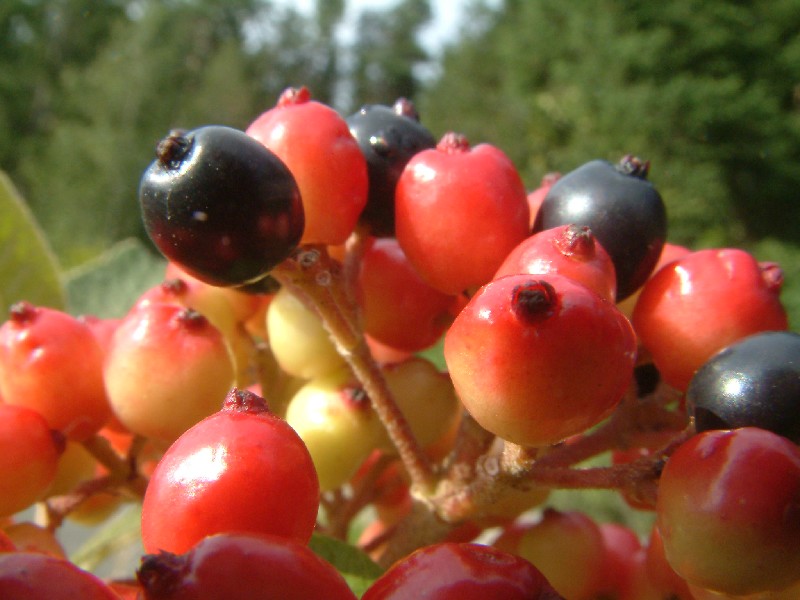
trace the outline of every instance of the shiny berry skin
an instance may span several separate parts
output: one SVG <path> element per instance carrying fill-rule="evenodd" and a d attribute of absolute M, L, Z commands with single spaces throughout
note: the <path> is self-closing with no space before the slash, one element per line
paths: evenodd
<path fill-rule="evenodd" d="M 409 160 L 418 152 L 436 145 L 435 137 L 421 124 L 412 102 L 400 97 L 392 107 L 376 104 L 362 106 L 360 110 L 346 118 L 351 134 L 356 139 L 367 164 L 369 184 L 367 203 L 360 220 L 367 225 L 372 235 L 391 238 L 395 232 L 395 190 L 398 179 Z"/>
<path fill-rule="evenodd" d="M 613 411 L 631 380 L 636 352 L 636 339 L 628 320 L 612 305 L 584 286 L 560 275 L 543 276 L 511 275 L 493 281 L 479 290 L 460 313 L 445 336 L 444 356 L 455 387 L 463 404 L 481 426 L 505 440 L 529 446 L 549 445 L 593 426 Z"/>
<path fill-rule="evenodd" d="M 696 370 L 719 350 L 746 336 L 763 331 L 788 329 L 787 314 L 780 300 L 782 277 L 780 270 L 774 263 L 760 263 L 747 251 L 731 248 L 698 250 L 685 255 L 667 264 L 651 277 L 642 289 L 633 313 L 632 321 L 642 344 L 650 353 L 665 382 L 684 392 Z"/>
<path fill-rule="evenodd" d="M 205 317 L 196 311 L 173 304 L 154 302 L 137 305 L 125 316 L 115 332 L 107 353 L 104 371 L 109 400 L 117 420 L 128 430 L 139 435 L 170 443 L 196 423 L 219 410 L 223 399 L 234 383 L 234 364 L 224 337 Z"/>
<path fill-rule="evenodd" d="M 539 209 L 547 194 L 552 186 L 561 176 L 561 172 L 549 172 L 543 176 L 538 187 L 527 193 L 527 200 L 529 205 L 530 217 L 529 219 L 531 228 L 533 227 Z"/>
<path fill-rule="evenodd" d="M 59 430 L 70 439 L 82 441 L 94 434 L 110 419 L 111 413 L 103 379 L 103 351 L 91 328 L 84 322 L 66 313 L 46 307 L 36 307 L 25 301 L 11 306 L 9 318 L 0 328 L 0 395 L 6 403 L 27 407 L 41 414 L 51 428 Z"/>
<path fill-rule="evenodd" d="M 54 434 L 43 417 L 33 410 L 26 407 L 0 403 L 0 517 L 9 516 L 26 508 L 43 497 L 54 480 L 56 475 L 59 457 L 63 449 L 64 438 L 58 434 Z"/>
<path fill-rule="evenodd" d="M 393 348 L 410 352 L 416 352 L 432 346 L 442 335 L 454 318 L 456 300 L 453 295 L 443 293 L 427 284 L 412 266 L 395 238 L 376 238 L 371 240 L 362 257 L 358 280 L 358 298 L 362 311 L 364 332 L 374 339 Z"/>
<path fill-rule="evenodd" d="M 782 435 L 800 445 L 800 335 L 785 330 L 755 334 L 737 342 L 719 352 L 698 369 L 690 383 L 686 395 L 686 405 L 698 431 L 754 426 Z"/>
<path fill-rule="evenodd" d="M 101 580 L 90 572 L 82 570 L 67 560 L 36 552 L 8 552 L 0 554 L 0 597 L 7 600 L 119 600 L 119 596 L 115 593 Z"/>
<path fill-rule="evenodd" d="M 398 561 L 376 580 L 364 594 L 361 600 L 406 600 L 412 598 L 423 600 L 557 600 L 561 597 L 553 589 L 539 570 L 525 559 L 481 544 L 444 542 L 424 547 Z"/>
<path fill-rule="evenodd" d="M 288 168 L 276 155 L 242 131 L 227 127 L 210 125 L 189 131 L 173 131 L 157 145 L 157 158 L 145 171 L 140 181 L 139 198 L 145 229 L 161 253 L 191 275 L 212 285 L 235 286 L 252 283 L 264 277 L 276 265 L 288 257 L 300 241 L 304 227 L 304 214 L 298 186 Z"/>
<path fill-rule="evenodd" d="M 448 133 L 443 136 L 436 148 L 422 151 L 410 160 L 399 179 L 396 191 L 396 237 L 411 264 L 428 284 L 446 294 L 458 294 L 467 289 L 474 289 L 490 281 L 509 252 L 528 235 L 529 212 L 524 186 L 514 165 L 500 149 L 489 144 L 482 144 L 472 147 L 463 135 Z"/>
<path fill-rule="evenodd" d="M 272 598 L 284 600 L 355 600 L 355 596 L 337 570 L 318 556 L 303 544 L 274 536 L 231 533 L 214 535 L 203 539 L 183 554 L 163 553 L 145 555 L 137 572 L 137 577 L 144 591 L 143 600 L 250 600 L 260 598 Z"/>
<path fill-rule="evenodd" d="M 609 255 L 596 239 L 588 227 L 571 224 L 548 229 L 529 236 L 514 248 L 506 257 L 493 278 L 516 274 L 546 275 L 553 273 L 564 275 L 583 284 L 611 303 L 616 299 L 616 277 L 614 265 Z"/>
<path fill-rule="evenodd" d="M 660 479 L 657 507 L 657 524 L 662 537 L 666 557 L 673 569 L 690 584 L 720 592 L 741 595 L 770 590 L 779 590 L 800 580 L 800 448 L 784 437 L 754 426 L 730 430 L 712 430 L 697 434 L 684 443 L 669 457 Z"/>
<path fill-rule="evenodd" d="M 281 95 L 276 106 L 263 113 L 248 126 L 245 132 L 256 139 L 282 159 L 294 176 L 300 190 L 305 216 L 305 229 L 301 240 L 301 244 L 343 244 L 352 231 L 367 201 L 368 185 L 367 163 L 357 142 L 350 133 L 347 123 L 333 108 L 313 100 L 307 87 L 287 88 Z"/>
<path fill-rule="evenodd" d="M 631 156 L 625 156 L 617 165 L 601 160 L 593 160 L 562 176 L 551 187 L 540 207 L 533 228 L 534 232 L 571 223 L 588 226 L 611 257 L 616 269 L 618 301 L 630 295 L 644 283 L 656 265 L 666 238 L 667 226 L 666 210 L 659 192 L 646 178 L 650 164 Z"/>
<path fill-rule="evenodd" d="M 301 543 L 307 543 L 315 526 L 319 500 L 319 484 L 312 460 L 303 442 L 287 423 L 269 412 L 263 399 L 250 392 L 234 389 L 226 396 L 223 408 L 188 430 L 170 446 L 153 473 L 144 497 L 142 512 L 142 537 L 145 551 L 151 553 L 163 550 L 175 553 L 183 553 L 204 537 L 217 533 L 237 531 L 276 535 Z"/>
<path fill-rule="evenodd" d="M 326 492 L 338 488 L 354 475 L 358 468 L 369 455 L 381 438 L 384 428 L 371 406 L 370 399 L 346 366 L 334 372 L 314 378 L 299 389 L 289 402 L 285 417 L 286 421 L 300 436 L 312 457 L 318 476 L 321 491 Z"/>

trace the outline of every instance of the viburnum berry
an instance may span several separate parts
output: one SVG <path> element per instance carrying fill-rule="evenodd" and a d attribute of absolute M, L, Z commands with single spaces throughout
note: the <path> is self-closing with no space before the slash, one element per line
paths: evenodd
<path fill-rule="evenodd" d="M 307 87 L 285 89 L 275 106 L 258 116 L 244 132 L 256 139 L 282 159 L 294 176 L 299 188 L 305 215 L 305 229 L 301 240 L 302 244 L 342 244 L 353 230 L 367 202 L 368 186 L 367 163 L 344 118 L 328 105 L 313 100 Z"/>
<path fill-rule="evenodd" d="M 773 263 L 761 263 L 746 251 L 733 248 L 699 250 L 685 255 L 662 268 L 649 279 L 643 288 L 634 309 L 632 321 L 642 344 L 649 352 L 664 381 L 684 392 L 696 370 L 719 350 L 746 336 L 763 331 L 788 329 L 788 319 L 780 298 L 783 277 L 780 268 Z"/>
<path fill-rule="evenodd" d="M 285 419 L 300 436 L 312 457 L 318 475 L 321 492 L 337 489 L 349 479 L 377 445 L 383 433 L 383 426 L 371 406 L 369 397 L 351 373 L 347 367 L 311 380 L 298 391 L 289 402 L 286 412 Z"/>
<path fill-rule="evenodd" d="M 0 553 L 0 597 L 6 600 L 119 600 L 119 596 L 112 591 L 101 579 L 91 573 L 80 568 L 68 560 L 51 556 L 40 552 L 16 552 Z"/>
<path fill-rule="evenodd" d="M 265 277 L 273 267 L 288 257 L 300 241 L 304 228 L 303 207 L 297 183 L 286 165 L 272 152 L 243 132 L 229 127 L 210 125 L 187 131 L 174 130 L 158 143 L 156 160 L 144 171 L 139 188 L 139 198 L 145 229 L 160 252 L 190 274 L 213 285 L 232 286 L 251 284 Z"/>
<path fill-rule="evenodd" d="M 552 185 L 540 207 L 533 228 L 534 232 L 568 224 L 587 225 L 611 257 L 616 269 L 618 302 L 630 295 L 644 283 L 656 265 L 666 238 L 667 226 L 666 208 L 658 191 L 647 179 L 649 163 L 631 155 L 626 155 L 616 165 L 603 160 L 593 160 L 562 176 Z"/>
<path fill-rule="evenodd" d="M 64 441 L 63 436 L 51 429 L 43 417 L 34 410 L 21 406 L 0 403 L 0 517 L 12 515 L 26 508 L 41 498 L 55 479 L 60 454 L 63 450 Z"/>
<path fill-rule="evenodd" d="M 388 238 L 374 238 L 369 241 L 361 259 L 358 280 L 358 298 L 362 311 L 364 332 L 376 340 L 390 347 L 411 352 L 416 352 L 432 346 L 442 335 L 454 318 L 456 301 L 453 295 L 443 293 L 425 282 L 411 264 L 396 239 Z"/>
<path fill-rule="evenodd" d="M 568 277 L 583 284 L 611 303 L 616 299 L 616 277 L 614 265 L 610 257 L 593 235 L 590 228 L 585 226 L 565 225 L 542 231 L 528 237 L 510 251 L 495 274 L 494 279 L 507 275 L 521 274 L 542 275 L 557 273 Z"/>
<path fill-rule="evenodd" d="M 598 524 L 588 515 L 577 511 L 561 511 L 551 508 L 546 508 L 539 521 L 515 524 L 505 530 L 495 542 L 494 546 L 505 552 L 513 553 L 529 561 L 539 569 L 558 593 L 570 600 L 589 600 L 598 592 L 604 573 L 606 553 L 603 536 Z"/>
<path fill-rule="evenodd" d="M 116 417 L 130 432 L 170 443 L 191 426 L 218 410 L 225 395 L 234 383 L 234 364 L 222 334 L 200 313 L 177 305 L 154 302 L 134 307 L 125 317 L 115 332 L 109 348 L 104 370 L 109 399 Z"/>
<path fill-rule="evenodd" d="M 786 438 L 760 428 L 744 427 L 730 430 L 711 430 L 697 434 L 679 446 L 669 458 L 660 477 L 657 507 L 657 522 L 668 562 L 689 584 L 727 594 L 740 595 L 783 589 L 800 581 L 800 448 Z"/>
<path fill-rule="evenodd" d="M 356 600 L 355 596 L 337 570 L 305 545 L 296 541 L 274 536 L 236 533 L 221 533 L 204 538 L 184 553 L 179 554 L 164 552 L 145 555 L 136 575 L 143 589 L 143 600 L 252 600 L 260 598 L 287 600 Z"/>
<path fill-rule="evenodd" d="M 143 500 L 141 524 L 144 550 L 151 553 L 163 550 L 175 553 L 185 552 L 205 536 L 224 532 L 249 532 L 275 535 L 302 543 L 307 543 L 315 526 L 319 501 L 319 483 L 311 457 L 300 437 L 285 421 L 271 414 L 262 398 L 250 392 L 234 389 L 227 395 L 222 409 L 189 429 L 170 446 L 152 474 Z"/>
<path fill-rule="evenodd" d="M 529 220 L 532 229 L 540 207 L 550 189 L 553 185 L 561 176 L 561 172 L 554 171 L 545 174 L 542 178 L 538 187 L 527 193 L 527 199 L 530 213 Z"/>
<path fill-rule="evenodd" d="M 562 597 L 554 590 L 545 577 L 534 565 L 519 556 L 501 551 L 490 546 L 472 543 L 443 542 L 424 547 L 399 560 L 371 585 L 363 595 L 361 600 L 406 600 L 413 597 L 422 600 L 558 600 Z"/>
<path fill-rule="evenodd" d="M 445 336 L 444 357 L 457 392 L 464 406 L 481 426 L 505 440 L 528 446 L 548 445 L 580 432 L 597 423 L 613 411 L 631 381 L 636 352 L 636 339 L 630 323 L 615 307 L 584 286 L 560 275 L 546 276 L 513 275 L 497 279 L 482 287 L 459 314 Z"/>
<path fill-rule="evenodd" d="M 279 366 L 288 374 L 305 379 L 310 379 L 336 371 L 345 366 L 345 361 L 338 351 L 318 314 L 299 297 L 287 288 L 280 288 L 267 308 L 266 325 L 271 350 Z"/>
<path fill-rule="evenodd" d="M 368 200 L 360 218 L 373 236 L 392 237 L 395 233 L 395 194 L 397 182 L 405 166 L 415 154 L 424 149 L 433 148 L 436 144 L 435 138 L 421 122 L 412 101 L 400 97 L 391 107 L 378 104 L 365 105 L 355 113 L 346 118 L 351 134 L 356 140 L 366 160 L 368 173 Z"/>
<path fill-rule="evenodd" d="M 694 420 L 696 430 L 725 429 L 748 426 L 758 427 L 785 436 L 800 445 L 800 334 L 786 331 L 769 331 L 746 337 L 718 352 L 699 368 L 691 380 L 686 393 L 686 408 Z"/>
<path fill-rule="evenodd" d="M 112 417 L 103 378 L 103 351 L 89 326 L 84 322 L 64 312 L 46 307 L 37 307 L 25 301 L 11 306 L 9 318 L 0 328 L 0 395 L 6 403 L 27 407 L 41 414 L 51 428 L 59 430 L 70 439 L 83 441 L 95 433 Z"/>
<path fill-rule="evenodd" d="M 474 289 L 490 281 L 508 253 L 528 235 L 529 212 L 524 185 L 513 163 L 500 149 L 487 143 L 471 147 L 465 136 L 451 132 L 444 135 L 435 148 L 421 151 L 409 161 L 398 181 L 396 191 L 396 238 L 412 265 L 427 283 L 446 294 L 458 294 L 467 289 Z"/>

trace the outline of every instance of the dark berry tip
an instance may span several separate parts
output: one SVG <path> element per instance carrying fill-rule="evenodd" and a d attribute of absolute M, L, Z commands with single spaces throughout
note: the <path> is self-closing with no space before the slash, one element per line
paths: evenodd
<path fill-rule="evenodd" d="M 285 89 L 281 94 L 276 105 L 282 107 L 307 103 L 311 100 L 311 94 L 309 90 L 305 85 L 298 88 L 290 87 Z"/>
<path fill-rule="evenodd" d="M 417 109 L 412 101 L 404 97 L 399 97 L 393 105 L 393 111 L 397 114 L 411 119 L 416 121 L 420 121 L 420 118 Z"/>
<path fill-rule="evenodd" d="M 265 399 L 251 391 L 234 387 L 228 393 L 223 403 L 223 410 L 243 413 L 258 414 L 270 413 L 268 405 Z"/>
<path fill-rule="evenodd" d="M 362 387 L 355 385 L 348 385 L 343 388 L 341 392 L 346 404 L 356 410 L 364 410 L 369 409 L 371 405 L 369 397 L 366 392 Z"/>
<path fill-rule="evenodd" d="M 624 174 L 641 179 L 646 179 L 649 173 L 650 163 L 649 161 L 644 161 L 638 157 L 630 154 L 623 156 L 617 166 L 617 170 Z"/>
<path fill-rule="evenodd" d="M 470 145 L 468 138 L 463 134 L 450 131 L 444 134 L 443 136 L 437 145 L 437 150 L 448 153 L 459 153 L 469 151 Z"/>
<path fill-rule="evenodd" d="M 157 554 L 149 554 L 142 556 L 139 568 L 136 573 L 136 577 L 148 597 L 167 597 L 171 595 L 179 588 L 184 577 L 187 573 L 187 562 L 183 556 L 163 551 Z"/>
<path fill-rule="evenodd" d="M 177 168 L 182 160 L 188 153 L 191 147 L 191 141 L 186 135 L 186 131 L 182 129 L 172 129 L 169 134 L 158 143 L 156 149 L 156 155 L 160 164 L 168 168 Z"/>
<path fill-rule="evenodd" d="M 188 307 L 183 309 L 177 314 L 176 319 L 180 325 L 193 330 L 200 330 L 209 326 L 209 321 L 205 316 L 196 310 Z"/>
<path fill-rule="evenodd" d="M 589 260 L 595 255 L 595 238 L 589 227 L 573 224 L 565 228 L 561 235 L 557 236 L 554 240 L 555 245 L 562 255 L 579 259 Z"/>
<path fill-rule="evenodd" d="M 170 278 L 163 281 L 160 285 L 161 289 L 166 293 L 175 296 L 184 296 L 188 291 L 188 285 L 185 280 L 178 278 Z"/>
<path fill-rule="evenodd" d="M 21 301 L 15 303 L 9 308 L 9 319 L 15 323 L 21 324 L 30 322 L 34 320 L 39 310 L 31 303 L 27 301 Z"/>
<path fill-rule="evenodd" d="M 767 289 L 777 294 L 781 292 L 784 282 L 784 272 L 778 263 L 769 261 L 759 262 L 759 267 L 762 279 Z"/>
<path fill-rule="evenodd" d="M 516 317 L 526 323 L 534 323 L 548 318 L 553 314 L 558 304 L 558 296 L 554 287 L 548 282 L 544 280 L 531 280 L 514 287 L 512 291 L 511 304 L 511 309 Z"/>

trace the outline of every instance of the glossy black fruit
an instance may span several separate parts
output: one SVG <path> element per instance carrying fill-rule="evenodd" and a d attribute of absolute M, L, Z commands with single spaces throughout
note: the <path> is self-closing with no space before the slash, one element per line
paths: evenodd
<path fill-rule="evenodd" d="M 411 157 L 421 150 L 435 147 L 436 141 L 433 136 L 420 122 L 412 103 L 402 97 L 391 107 L 383 105 L 367 105 L 346 119 L 352 134 L 357 141 L 367 163 L 369 184 L 367 204 L 361 215 L 360 221 L 370 226 L 371 235 L 389 237 L 395 234 L 395 188 L 401 173 Z"/>
<path fill-rule="evenodd" d="M 564 175 L 550 188 L 538 212 L 533 228 L 533 232 L 570 224 L 588 226 L 610 256 L 615 266 L 617 278 L 617 301 L 622 300 L 638 289 L 650 275 L 658 260 L 666 238 L 667 226 L 666 210 L 659 192 L 646 178 L 649 164 L 627 155 L 617 165 L 601 160 L 591 161 Z"/>
<path fill-rule="evenodd" d="M 714 355 L 696 372 L 687 389 L 686 400 L 687 409 L 694 418 L 697 430 L 724 429 L 752 426 L 768 430 L 800 443 L 800 334 L 786 331 L 775 331 L 756 334 L 743 339 Z"/>
<path fill-rule="evenodd" d="M 158 249 L 170 260 L 195 277 L 213 285 L 226 286 L 250 285 L 264 277 L 276 265 L 288 257 L 300 241 L 304 226 L 304 215 L 298 186 L 289 170 L 278 157 L 244 132 L 224 126 L 205 126 L 188 132 L 173 131 L 157 145 L 157 159 L 145 170 L 140 183 L 139 197 L 145 228 Z"/>

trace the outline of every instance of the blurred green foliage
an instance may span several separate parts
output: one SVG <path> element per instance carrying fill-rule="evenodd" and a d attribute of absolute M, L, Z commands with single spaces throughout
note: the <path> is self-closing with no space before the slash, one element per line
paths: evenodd
<path fill-rule="evenodd" d="M 301 12 L 291 3 L 266 0 L 7 0 L 0 9 L 0 165 L 22 191 L 63 267 L 76 268 L 132 235 L 147 243 L 135 201 L 139 176 L 153 156 L 155 142 L 172 128 L 217 123 L 241 128 L 276 101 L 284 87 L 307 85 L 315 98 L 348 114 L 366 102 L 392 103 L 399 95 L 414 98 L 424 122 L 437 137 L 452 129 L 466 134 L 473 143 L 492 142 L 510 155 L 531 190 L 548 171 L 566 172 L 595 157 L 613 160 L 631 152 L 651 161 L 650 176 L 668 203 L 671 241 L 695 248 L 729 245 L 747 248 L 761 259 L 778 261 L 787 273 L 784 296 L 794 324 L 800 323 L 800 201 L 800 0 L 676 0 L 667 4 L 633 0 L 517 0 L 465 2 L 460 35 L 440 57 L 430 56 L 418 37 L 432 16 L 429 0 L 400 0 L 385 9 L 366 9 L 352 19 L 346 0 L 318 1 L 314 12 Z"/>

